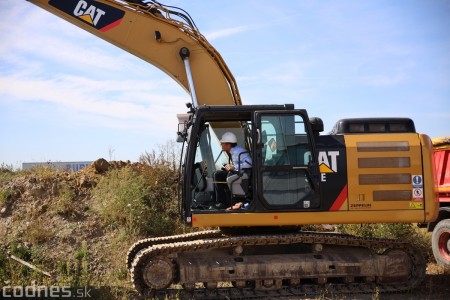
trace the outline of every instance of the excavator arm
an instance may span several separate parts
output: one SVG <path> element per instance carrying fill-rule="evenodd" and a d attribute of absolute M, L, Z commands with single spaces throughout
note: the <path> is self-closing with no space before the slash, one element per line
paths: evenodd
<path fill-rule="evenodd" d="M 32 3 L 111 43 L 161 69 L 184 88 L 191 96 L 195 105 L 242 105 L 236 81 L 221 56 L 197 29 L 194 23 L 186 12 L 180 9 L 165 6 L 155 1 L 132 0 L 128 1 L 116 0 L 26 0 Z"/>

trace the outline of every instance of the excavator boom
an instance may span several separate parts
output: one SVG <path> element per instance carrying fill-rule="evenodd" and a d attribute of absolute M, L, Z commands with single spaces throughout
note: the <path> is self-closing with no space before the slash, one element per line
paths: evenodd
<path fill-rule="evenodd" d="M 197 29 L 187 13 L 167 8 L 155 1 L 145 4 L 141 1 L 97 0 L 27 0 L 87 31 L 158 67 L 183 87 L 192 97 L 195 92 L 197 101 L 196 105 L 242 105 L 237 85 L 233 76 L 221 56 Z M 187 71 L 180 52 L 188 50 L 190 70 Z M 188 81 L 189 72 L 192 72 L 193 82 Z M 197 85 L 192 82 L 201 83 Z"/>

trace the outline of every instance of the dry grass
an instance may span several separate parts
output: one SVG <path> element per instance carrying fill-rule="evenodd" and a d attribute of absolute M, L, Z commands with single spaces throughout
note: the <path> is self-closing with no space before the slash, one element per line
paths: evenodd
<path fill-rule="evenodd" d="M 9 190 L 4 188 L 0 188 L 0 208 L 1 208 L 5 205 L 7 200 L 11 195 L 10 191 Z"/>
<path fill-rule="evenodd" d="M 58 198 L 53 208 L 54 209 L 56 213 L 69 217 L 76 217 L 78 213 L 79 207 L 77 204 L 76 194 L 75 191 L 66 185 L 64 185 L 60 188 L 59 188 L 57 192 L 59 197 Z"/>
<path fill-rule="evenodd" d="M 42 244 L 46 242 L 54 236 L 54 229 L 46 224 L 45 220 L 39 219 L 32 219 L 26 223 L 26 228 L 23 233 L 23 239 L 27 242 L 33 245 L 38 245 Z"/>

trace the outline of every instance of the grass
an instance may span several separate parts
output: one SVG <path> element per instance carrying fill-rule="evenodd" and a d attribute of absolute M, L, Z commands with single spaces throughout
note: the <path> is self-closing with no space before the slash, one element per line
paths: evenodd
<path fill-rule="evenodd" d="M 41 273 L 19 263 L 9 258 L 6 251 L 0 251 L 0 283 L 8 283 L 11 285 L 26 285 L 33 281 L 47 283 L 47 277 Z M 45 254 L 40 246 L 26 246 L 16 240 L 12 240 L 9 245 L 9 253 L 20 259 L 27 261 L 33 261 L 33 264 L 40 264 L 42 258 Z"/>
<path fill-rule="evenodd" d="M 422 252 L 427 260 L 428 259 L 432 258 L 431 241 L 431 237 L 427 230 L 418 228 L 416 224 L 410 223 L 383 223 L 379 224 L 362 224 L 340 225 L 338 227 L 338 231 L 348 234 L 353 235 L 370 238 L 378 238 L 397 239 L 409 242 Z"/>
<path fill-rule="evenodd" d="M 6 167 L 3 166 L 5 165 L 1 165 L 0 168 L 0 183 L 5 182 L 9 180 L 13 177 L 15 173 L 10 169 Z"/>
<path fill-rule="evenodd" d="M 174 214 L 174 205 L 169 204 L 174 200 L 174 195 L 171 194 L 172 188 L 158 175 L 154 178 L 149 178 L 148 174 L 141 175 L 136 173 L 130 166 L 124 168 L 110 171 L 102 178 L 92 192 L 93 196 L 93 208 L 102 218 L 105 224 L 113 228 L 125 228 L 127 233 L 134 236 L 139 235 L 165 235 L 175 232 L 180 223 L 170 217 Z"/>
<path fill-rule="evenodd" d="M 11 193 L 9 189 L 5 188 L 0 188 L 0 208 L 4 206 L 9 198 L 11 197 Z"/>
<path fill-rule="evenodd" d="M 32 245 L 38 245 L 42 244 L 46 242 L 54 236 L 54 229 L 46 224 L 45 220 L 38 218 L 33 218 L 26 222 L 26 227 L 23 232 L 22 236 L 24 240 Z"/>
<path fill-rule="evenodd" d="M 36 179 L 45 180 L 52 180 L 56 174 L 62 172 L 52 168 L 49 166 L 36 166 L 29 169 L 21 171 L 22 173 L 27 174 L 32 174 Z"/>
<path fill-rule="evenodd" d="M 54 209 L 57 213 L 65 216 L 75 218 L 78 214 L 78 206 L 76 202 L 76 194 L 74 190 L 69 187 L 65 185 L 58 189 L 58 197 L 55 207 L 54 205 Z"/>
<path fill-rule="evenodd" d="M 378 287 L 377 287 L 372 295 L 372 300 L 379 300 L 380 298 L 379 290 Z"/>
<path fill-rule="evenodd" d="M 65 278 L 63 278 L 68 286 L 75 287 L 82 287 L 90 285 L 91 277 L 89 271 L 89 252 L 87 244 L 87 241 L 84 240 L 80 249 L 76 251 L 74 255 L 72 260 L 66 262 L 65 269 L 60 270 L 65 272 Z"/>

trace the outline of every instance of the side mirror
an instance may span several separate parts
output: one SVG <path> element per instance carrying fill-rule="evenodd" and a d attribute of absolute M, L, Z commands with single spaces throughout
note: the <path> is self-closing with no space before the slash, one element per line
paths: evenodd
<path fill-rule="evenodd" d="M 324 131 L 324 125 L 322 119 L 318 117 L 311 117 L 310 120 L 311 127 L 313 132 L 315 135 L 319 135 L 319 133 Z"/>
<path fill-rule="evenodd" d="M 189 136 L 190 138 L 189 131 L 188 122 L 190 118 L 191 114 L 177 114 L 178 122 L 178 128 L 176 142 L 181 143 L 186 142 L 184 141 L 189 141 Z"/>

